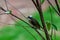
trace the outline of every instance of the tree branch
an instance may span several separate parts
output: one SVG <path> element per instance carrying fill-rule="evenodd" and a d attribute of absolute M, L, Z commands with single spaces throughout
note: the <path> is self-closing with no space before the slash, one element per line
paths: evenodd
<path fill-rule="evenodd" d="M 41 7 L 41 1 L 39 4 L 38 0 L 36 0 L 36 3 L 40 5 L 34 7 L 38 8 L 37 9 L 39 13 L 40 17 L 43 27 L 47 40 L 50 40 L 48 32 L 46 28 L 46 25 L 45 24 L 43 15 Z M 33 2 L 33 1 L 32 0 L 32 2 Z M 34 3 L 34 5 L 35 5 L 35 4 Z"/>
<path fill-rule="evenodd" d="M 23 26 L 21 27 L 26 30 L 35 40 L 37 40 L 35 36 L 27 29 L 22 25 L 19 23 L 9 15 L 13 21 L 17 22 L 19 26 Z"/>
<path fill-rule="evenodd" d="M 40 32 L 36 29 L 35 30 L 42 39 L 42 40 L 46 40 L 45 39 L 41 34 L 42 33 L 38 33 Z"/>
<path fill-rule="evenodd" d="M 60 8 L 57 0 L 55 0 L 55 3 L 60 14 Z"/>
<path fill-rule="evenodd" d="M 11 15 L 22 21 L 27 24 L 32 28 L 33 27 L 32 26 L 23 20 L 16 16 L 12 14 Z M 40 36 L 44 39 L 40 33 L 38 33 L 39 32 L 34 28 L 32 29 L 35 29 L 35 31 L 40 35 L 38 36 Z"/>
<path fill-rule="evenodd" d="M 60 16 L 60 14 L 54 7 L 49 0 L 47 0 L 48 2 L 52 7 L 56 13 Z"/>
<path fill-rule="evenodd" d="M 31 26 L 31 25 L 20 18 L 11 13 L 10 15 L 22 21 L 28 25 L 32 28 L 33 26 Z M 1 11 L 3 9 L 4 12 L 6 12 L 6 10 L 2 8 Z M 33 29 L 34 29 L 35 28 L 33 28 Z M 36 29 L 35 30 L 36 32 Z M 39 34 L 40 34 L 40 33 L 39 32 Z"/>

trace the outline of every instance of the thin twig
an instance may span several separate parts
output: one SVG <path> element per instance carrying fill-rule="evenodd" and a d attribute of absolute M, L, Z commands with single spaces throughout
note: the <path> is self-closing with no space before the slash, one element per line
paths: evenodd
<path fill-rule="evenodd" d="M 33 27 L 31 25 L 20 18 L 13 14 L 9 14 L 16 18 L 22 21 L 31 27 Z"/>
<path fill-rule="evenodd" d="M 37 9 L 38 11 L 38 8 L 37 3 L 33 0 L 32 1 L 33 3 Z"/>
<path fill-rule="evenodd" d="M 60 14 L 54 7 L 49 0 L 47 0 L 48 2 L 52 7 L 59 16 L 60 16 Z"/>
<path fill-rule="evenodd" d="M 7 0 L 3 0 L 5 1 L 5 4 L 8 11 L 8 9 Z"/>
<path fill-rule="evenodd" d="M 36 29 L 35 30 L 42 39 L 42 40 L 46 40 L 45 39 L 41 34 L 42 33 L 38 33 L 40 32 Z"/>
<path fill-rule="evenodd" d="M 36 3 L 38 7 L 40 6 L 39 3 L 39 2 L 40 1 L 36 0 Z"/>
<path fill-rule="evenodd" d="M 15 10 L 16 8 L 16 12 L 17 10 L 23 17 L 27 19 L 27 17 L 15 7 L 7 1 L 7 3 L 13 7 Z"/>
<path fill-rule="evenodd" d="M 27 24 L 32 28 L 32 26 L 31 25 L 20 18 L 14 15 L 15 14 L 9 14 L 12 16 L 22 21 Z M 6 11 L 6 10 L 5 9 L 5 11 Z"/>
<path fill-rule="evenodd" d="M 39 13 L 40 17 L 44 30 L 46 37 L 47 40 L 50 40 L 48 32 L 46 28 L 46 25 L 45 24 L 43 15 L 41 7 L 41 3 L 40 1 L 38 8 L 36 7 L 38 6 L 35 6 L 37 9 Z M 36 2 L 37 4 L 39 3 L 37 2 Z M 35 5 L 35 4 L 34 3 L 34 5 Z"/>
<path fill-rule="evenodd" d="M 24 18 L 29 19 L 27 17 L 23 15 L 23 13 L 19 11 L 19 10 L 7 1 L 9 5 L 10 4 L 15 10 L 16 8 L 16 12 L 17 10 L 20 14 L 21 13 L 21 14 Z"/>
<path fill-rule="evenodd" d="M 14 8 L 26 18 L 19 10 L 12 5 L 7 1 L 5 0 L 6 6 L 8 10 L 7 2 Z M 24 22 L 30 26 L 32 27 L 32 26 L 23 20 L 13 14 L 11 14 L 11 15 Z M 5 10 L 1 7 L 2 10 L 6 12 L 6 10 Z"/>
<path fill-rule="evenodd" d="M 27 29 L 22 25 L 19 23 L 13 18 L 9 15 L 11 19 L 18 23 L 19 26 L 23 26 L 21 27 L 26 30 L 35 40 L 37 40 L 35 36 Z"/>
<path fill-rule="evenodd" d="M 7 11 L 1 7 L 0 8 L 0 9 L 4 11 L 5 12 Z"/>
<path fill-rule="evenodd" d="M 14 15 L 15 14 L 9 14 L 12 16 L 22 21 L 27 24 L 32 28 L 32 26 L 31 25 L 20 18 Z M 6 10 L 5 9 L 5 11 L 6 11 Z"/>
<path fill-rule="evenodd" d="M 23 20 L 12 14 L 11 15 L 24 22 L 27 24 L 24 20 Z M 35 28 L 35 30 L 39 35 L 40 36 L 43 38 L 45 38 L 39 33 L 38 32 Z M 30 25 L 31 28 L 31 25 L 29 24 L 27 25 Z"/>
<path fill-rule="evenodd" d="M 22 21 L 32 27 L 31 25 L 20 18 L 15 15 L 11 13 L 10 15 L 11 15 L 16 18 Z M 7 11 L 1 7 L 1 11 L 2 9 L 5 13 Z"/>
<path fill-rule="evenodd" d="M 33 4 L 37 7 L 37 5 L 35 1 L 33 0 L 32 0 Z"/>
<path fill-rule="evenodd" d="M 55 0 L 55 3 L 60 14 L 60 8 L 57 0 Z"/>

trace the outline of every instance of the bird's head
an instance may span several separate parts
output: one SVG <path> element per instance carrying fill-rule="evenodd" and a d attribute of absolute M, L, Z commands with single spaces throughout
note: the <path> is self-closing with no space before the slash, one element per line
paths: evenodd
<path fill-rule="evenodd" d="M 27 19 L 32 19 L 32 15 L 31 15 L 27 17 L 29 18 Z"/>

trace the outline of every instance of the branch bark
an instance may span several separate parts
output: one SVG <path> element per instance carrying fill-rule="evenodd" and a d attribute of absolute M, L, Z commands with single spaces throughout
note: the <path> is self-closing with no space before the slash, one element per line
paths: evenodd
<path fill-rule="evenodd" d="M 46 37 L 47 40 L 50 40 L 50 38 L 47 30 L 46 27 L 44 20 L 44 19 L 41 7 L 41 2 L 38 1 L 40 0 L 36 0 L 36 4 L 34 1 L 35 0 L 32 0 L 32 1 L 37 9 L 39 13 L 40 17 L 43 27 Z M 37 4 L 38 4 L 38 5 L 37 6 Z"/>
<path fill-rule="evenodd" d="M 45 39 L 41 34 L 42 33 L 38 33 L 40 32 L 36 29 L 35 30 L 42 39 L 42 40 L 46 40 Z"/>
<path fill-rule="evenodd" d="M 60 13 L 57 11 L 49 0 L 47 0 L 48 2 L 52 7 L 56 13 L 60 16 Z"/>
<path fill-rule="evenodd" d="M 55 3 L 60 14 L 60 8 L 57 0 L 55 0 Z"/>
<path fill-rule="evenodd" d="M 10 15 L 22 21 L 28 25 L 32 28 L 34 26 L 32 26 L 28 23 L 23 20 L 15 15 L 11 13 Z M 40 37 L 41 35 L 42 39 L 44 39 L 45 40 L 43 36 L 35 29 L 33 28 L 39 35 Z M 1 7 L 1 11 L 2 9 L 5 13 L 7 11 Z"/>

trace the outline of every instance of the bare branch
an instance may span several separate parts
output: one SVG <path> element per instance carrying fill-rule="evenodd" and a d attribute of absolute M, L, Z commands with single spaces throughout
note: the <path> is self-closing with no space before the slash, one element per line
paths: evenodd
<path fill-rule="evenodd" d="M 47 0 L 48 2 L 52 7 L 59 16 L 60 16 L 60 14 L 54 7 L 49 0 Z"/>
<path fill-rule="evenodd" d="M 16 8 L 16 12 L 17 10 L 23 17 L 27 19 L 27 17 L 15 7 L 7 1 L 7 3 L 13 7 L 15 10 Z"/>
<path fill-rule="evenodd" d="M 55 0 L 55 3 L 60 14 L 60 8 L 57 0 Z"/>
<path fill-rule="evenodd" d="M 42 40 L 46 40 L 45 39 L 41 34 L 40 32 L 39 34 L 39 31 L 35 29 L 35 30 L 42 39 Z"/>
<path fill-rule="evenodd" d="M 5 1 L 5 4 L 8 11 L 8 9 L 7 0 L 3 0 Z"/>
<path fill-rule="evenodd" d="M 0 8 L 0 9 L 4 11 L 5 12 L 7 11 L 1 7 Z"/>
<path fill-rule="evenodd" d="M 50 38 L 47 30 L 46 27 L 44 20 L 44 19 L 41 7 L 41 1 L 35 0 L 38 2 L 35 2 L 39 5 L 34 7 L 38 8 L 37 9 L 39 13 L 40 17 L 44 30 L 46 37 L 47 40 L 50 40 Z M 33 2 L 33 1 L 32 0 L 32 2 Z M 35 4 L 34 3 L 34 5 L 35 5 Z"/>
<path fill-rule="evenodd" d="M 11 19 L 19 24 L 19 26 L 23 26 L 21 27 L 26 30 L 35 40 L 37 40 L 35 36 L 27 29 L 24 27 L 26 26 L 24 26 L 19 23 L 13 18 L 9 15 Z"/>

